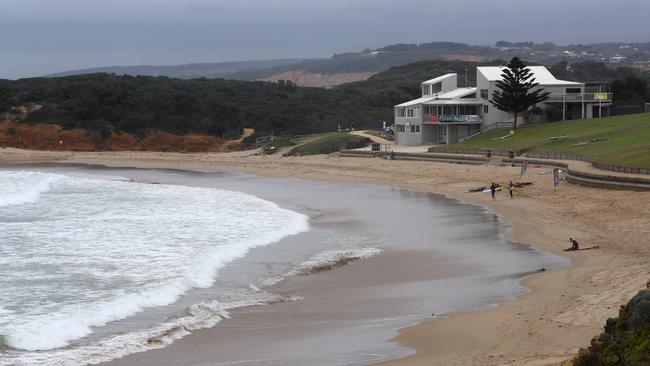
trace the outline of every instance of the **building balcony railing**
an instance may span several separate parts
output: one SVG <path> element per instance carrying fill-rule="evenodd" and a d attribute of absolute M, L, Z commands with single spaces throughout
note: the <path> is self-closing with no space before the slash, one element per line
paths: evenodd
<path fill-rule="evenodd" d="M 608 103 L 612 102 L 613 97 L 613 93 L 601 92 L 603 93 L 579 93 L 557 94 L 550 94 L 545 102 L 599 102 Z"/>
<path fill-rule="evenodd" d="M 482 124 L 482 117 L 479 115 L 438 115 L 425 114 L 423 117 L 423 123 L 438 124 Z"/>

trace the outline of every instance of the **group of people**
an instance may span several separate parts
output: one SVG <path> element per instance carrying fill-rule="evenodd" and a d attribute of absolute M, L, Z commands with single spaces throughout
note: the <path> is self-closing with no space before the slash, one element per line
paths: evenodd
<path fill-rule="evenodd" d="M 494 200 L 496 200 L 496 192 L 498 187 L 499 189 L 499 185 L 493 182 L 492 182 L 490 186 L 490 189 L 493 201 Z M 512 181 L 510 181 L 508 185 L 508 191 L 511 199 L 515 198 L 513 196 L 514 186 Z"/>

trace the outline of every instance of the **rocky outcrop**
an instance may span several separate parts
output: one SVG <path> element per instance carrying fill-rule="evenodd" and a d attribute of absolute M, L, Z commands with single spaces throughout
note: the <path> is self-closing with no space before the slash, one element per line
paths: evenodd
<path fill-rule="evenodd" d="M 647 289 L 641 291 L 630 300 L 627 305 L 621 306 L 618 318 L 611 318 L 607 320 L 604 333 L 594 338 L 589 348 L 581 350 L 571 363 L 574 366 L 650 366 L 650 282 Z"/>

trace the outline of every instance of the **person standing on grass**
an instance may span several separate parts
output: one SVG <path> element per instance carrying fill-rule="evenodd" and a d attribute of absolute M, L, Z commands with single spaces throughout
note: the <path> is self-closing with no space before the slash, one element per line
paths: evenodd
<path fill-rule="evenodd" d="M 509 193 L 512 200 L 513 198 L 513 189 L 514 189 L 512 181 L 510 181 L 509 184 Z"/>
<path fill-rule="evenodd" d="M 491 193 L 493 201 L 494 200 L 496 200 L 496 195 L 495 197 L 496 189 L 496 184 L 493 182 L 492 181 L 490 188 Z"/>

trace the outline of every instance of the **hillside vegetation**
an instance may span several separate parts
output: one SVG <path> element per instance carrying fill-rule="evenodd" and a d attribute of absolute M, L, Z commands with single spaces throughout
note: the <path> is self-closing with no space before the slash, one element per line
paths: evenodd
<path fill-rule="evenodd" d="M 212 136 L 226 140 L 238 138 L 244 127 L 255 128 L 256 137 L 272 134 L 277 135 L 309 134 L 337 130 L 339 125 L 343 128 L 376 129 L 386 120 L 389 124 L 393 119 L 393 106 L 420 96 L 420 82 L 450 72 L 459 73 L 459 85 L 474 85 L 476 66 L 500 64 L 500 61 L 481 63 L 458 61 L 422 61 L 381 72 L 364 81 L 346 84 L 330 89 L 299 87 L 290 82 L 253 82 L 205 78 L 185 80 L 162 77 L 94 74 L 53 78 L 34 78 L 15 80 L 0 80 L 0 119 L 18 123 L 59 125 L 65 130 L 81 129 L 87 131 L 98 142 L 93 145 L 101 146 L 101 141 L 124 132 L 139 140 L 157 131 L 178 135 L 192 133 Z M 632 80 L 611 85 L 615 95 L 643 98 L 645 82 L 636 76 L 646 75 L 628 68 L 612 70 L 597 63 L 559 64 L 553 67 L 567 79 L 607 80 L 613 77 Z M 20 134 L 6 134 L 6 146 L 23 146 L 25 142 L 16 141 Z M 15 118 L 16 110 L 22 111 L 19 118 Z"/>
<path fill-rule="evenodd" d="M 383 120 L 389 120 L 392 116 L 392 101 L 382 104 L 370 104 L 363 93 L 345 89 L 330 90 L 314 88 L 300 88 L 289 82 L 251 82 L 217 79 L 199 79 L 185 80 L 162 77 L 146 77 L 118 76 L 110 74 L 95 74 L 58 78 L 33 78 L 14 81 L 0 80 L 0 113 L 7 112 L 16 107 L 32 103 L 43 107 L 28 113 L 26 121 L 32 123 L 54 123 L 69 129 L 80 128 L 101 132 L 107 138 L 111 133 L 123 131 L 134 133 L 152 129 L 181 134 L 191 132 L 215 135 L 227 138 L 235 138 L 240 135 L 243 127 L 250 127 L 261 132 L 291 134 L 301 134 L 336 130 L 339 124 L 346 126 L 353 122 L 360 127 L 376 127 Z"/>
<path fill-rule="evenodd" d="M 260 134 L 304 134 L 331 131 L 352 126 L 363 129 L 379 127 L 383 121 L 393 121 L 393 105 L 418 97 L 420 93 L 419 82 L 452 71 L 474 75 L 477 64 L 466 62 L 428 61 L 400 67 L 378 74 L 364 81 L 329 89 L 299 87 L 290 82 L 252 82 L 218 79 L 195 79 L 187 80 L 162 77 L 94 74 L 52 78 L 32 78 L 13 81 L 0 79 L 0 114 L 28 104 L 36 104 L 43 107 L 27 114 L 26 121 L 30 123 L 58 124 L 67 129 L 81 128 L 100 133 L 105 139 L 113 133 L 125 131 L 137 135 L 152 129 L 178 134 L 191 132 L 214 135 L 228 139 L 238 137 L 244 127 L 254 128 Z"/>
<path fill-rule="evenodd" d="M 479 135 L 464 142 L 451 145 L 449 147 L 468 148 L 500 149 L 507 150 L 513 149 L 523 153 L 529 151 L 559 152 L 563 153 L 587 155 L 600 162 L 625 166 L 646 168 L 650 166 L 650 113 L 638 114 L 595 119 L 576 120 L 523 126 L 510 136 L 508 130 L 494 130 Z"/>

